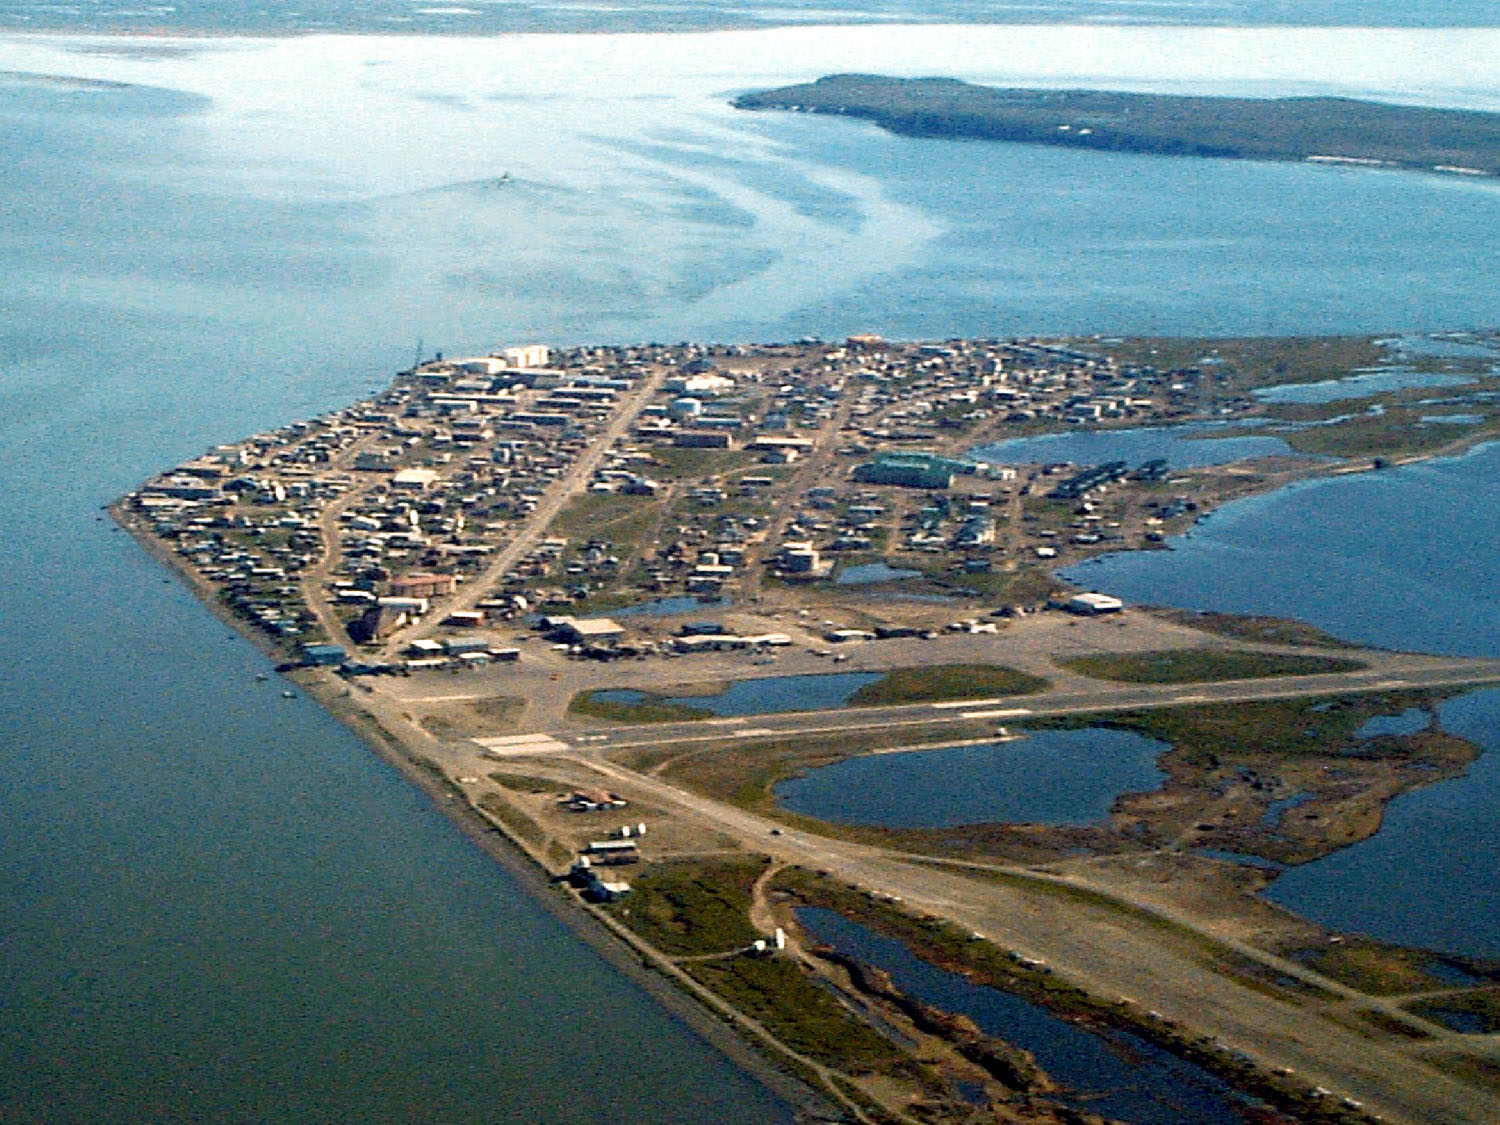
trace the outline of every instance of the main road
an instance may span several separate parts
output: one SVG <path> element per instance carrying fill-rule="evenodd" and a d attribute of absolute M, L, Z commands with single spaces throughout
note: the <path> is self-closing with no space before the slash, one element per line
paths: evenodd
<path fill-rule="evenodd" d="M 1193 923 L 1138 904 L 1123 909 L 1116 890 L 1077 879 L 973 864 L 969 873 L 919 857 L 781 827 L 776 822 L 589 755 L 572 755 L 616 789 L 690 816 L 738 838 L 742 846 L 902 901 L 904 910 L 938 917 L 1045 964 L 1098 999 L 1134 1002 L 1250 1058 L 1265 1069 L 1291 1068 L 1302 1080 L 1362 1103 L 1388 1120 L 1420 1125 L 1491 1125 L 1500 1120 L 1500 1098 L 1444 1070 L 1444 1048 L 1488 1068 L 1500 1063 L 1500 1047 L 1486 1037 L 1453 1036 L 1362 994 L 1255 949 L 1213 935 Z M 1227 975 L 1204 941 L 1226 958 L 1246 957 L 1312 986 L 1302 999 Z M 1360 1006 L 1392 1021 L 1411 1024 L 1414 1036 L 1407 1038 L 1360 1026 Z M 1100 898 L 1066 893 L 1069 887 L 1100 893 Z"/>

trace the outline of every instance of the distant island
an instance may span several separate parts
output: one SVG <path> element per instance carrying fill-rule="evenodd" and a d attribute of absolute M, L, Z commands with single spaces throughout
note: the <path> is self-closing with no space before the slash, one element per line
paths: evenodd
<path fill-rule="evenodd" d="M 1134 153 L 1268 160 L 1325 162 L 1482 176 L 1500 175 L 1500 114 L 1396 105 L 1333 97 L 1265 99 L 1145 94 L 1087 90 L 1052 90 L 985 87 L 950 78 L 903 79 L 872 75 L 834 75 L 809 83 L 742 95 L 732 103 L 740 109 L 778 109 L 859 117 L 901 135 L 984 139 Z"/>

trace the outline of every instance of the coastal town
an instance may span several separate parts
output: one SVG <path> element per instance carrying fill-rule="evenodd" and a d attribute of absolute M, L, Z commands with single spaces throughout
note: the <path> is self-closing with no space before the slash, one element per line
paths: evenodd
<path fill-rule="evenodd" d="M 1206 378 L 1199 368 L 1162 370 L 1041 342 L 962 341 L 898 345 L 867 335 L 833 346 L 810 343 L 771 347 L 504 348 L 493 355 L 422 362 L 368 402 L 213 450 L 154 479 L 122 504 L 122 515 L 158 539 L 222 604 L 291 655 L 311 662 L 405 668 L 502 658 L 512 645 L 474 642 L 486 629 L 508 639 L 538 623 L 592 655 L 634 655 L 663 647 L 640 629 L 588 618 L 622 608 L 647 626 L 651 615 L 728 604 L 789 606 L 804 589 L 849 591 L 888 582 L 953 603 L 1023 613 L 1064 590 L 1051 571 L 1102 550 L 1155 546 L 1244 481 L 1244 470 L 1184 471 L 1159 458 L 1078 467 L 1066 461 L 1016 466 L 988 458 L 985 443 L 1061 427 L 1138 426 L 1207 418 L 1218 424 L 1254 409 L 1247 396 L 1205 403 Z M 767 629 L 749 648 L 790 643 L 787 629 Z M 687 637 L 668 646 L 680 652 L 731 642 Z M 898 613 L 885 627 L 910 628 Z"/>
<path fill-rule="evenodd" d="M 1488 1040 L 1456 1032 L 1443 1011 L 1496 1019 L 1500 964 L 1434 956 L 1322 929 L 1258 897 L 1279 872 L 1370 835 L 1397 794 L 1464 771 L 1477 752 L 1429 718 L 1448 693 L 1500 679 L 1500 663 L 1360 649 L 1293 622 L 1151 610 L 1066 580 L 1057 570 L 1109 551 L 1159 549 L 1225 502 L 1317 474 L 1367 472 L 1481 437 L 1497 423 L 1475 363 L 1400 355 L 1419 375 L 1338 416 L 1263 392 L 1383 372 L 1393 345 L 1377 341 L 889 340 L 862 335 L 773 345 L 505 346 L 484 355 L 422 359 L 376 396 L 320 417 L 217 447 L 148 481 L 113 507 L 116 518 L 279 663 L 289 699 L 312 695 L 459 817 L 529 857 L 609 936 L 851 1121 L 1104 1121 L 1024 1049 L 904 990 L 810 927 L 808 910 L 829 910 L 929 951 L 935 964 L 1035 1003 L 1060 1021 L 1152 1045 L 1232 1088 L 1243 1121 L 1482 1120 L 1493 1091 L 1450 1071 L 1488 1066 Z M 1106 729 L 1156 740 L 1158 780 L 1080 821 L 875 828 L 785 806 L 784 783 L 869 754 L 1019 744 Z M 1104 457 L 1053 454 L 1060 437 L 1115 434 L 1126 442 Z M 1399 441 L 1373 426 L 1462 410 L 1462 438 L 1441 421 L 1406 425 Z M 1196 456 L 1194 442 L 1251 439 L 1239 457 Z M 1129 435 L 1160 431 L 1183 443 L 1134 453 Z"/>

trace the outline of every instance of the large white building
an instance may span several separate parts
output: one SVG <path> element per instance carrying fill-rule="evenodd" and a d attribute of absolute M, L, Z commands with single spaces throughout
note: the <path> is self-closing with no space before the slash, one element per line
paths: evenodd
<path fill-rule="evenodd" d="M 546 367 L 550 358 L 550 349 L 547 345 L 533 344 L 508 347 L 502 349 L 499 354 L 508 368 L 539 368 Z"/>

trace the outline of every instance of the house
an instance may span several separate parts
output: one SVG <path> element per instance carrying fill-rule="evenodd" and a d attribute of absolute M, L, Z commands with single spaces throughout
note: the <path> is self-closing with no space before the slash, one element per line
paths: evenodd
<path fill-rule="evenodd" d="M 625 633 L 625 628 L 609 618 L 576 618 L 569 616 L 544 617 L 542 624 L 548 632 L 562 642 L 572 644 L 607 644 L 621 639 Z"/>
<path fill-rule="evenodd" d="M 415 572 L 393 578 L 391 583 L 392 594 L 399 597 L 422 598 L 431 598 L 453 593 L 456 586 L 456 577 L 451 574 Z"/>
<path fill-rule="evenodd" d="M 1065 607 L 1069 612 L 1080 615 L 1099 615 L 1123 611 L 1124 603 L 1118 598 L 1094 592 L 1076 594 L 1065 603 Z"/>

